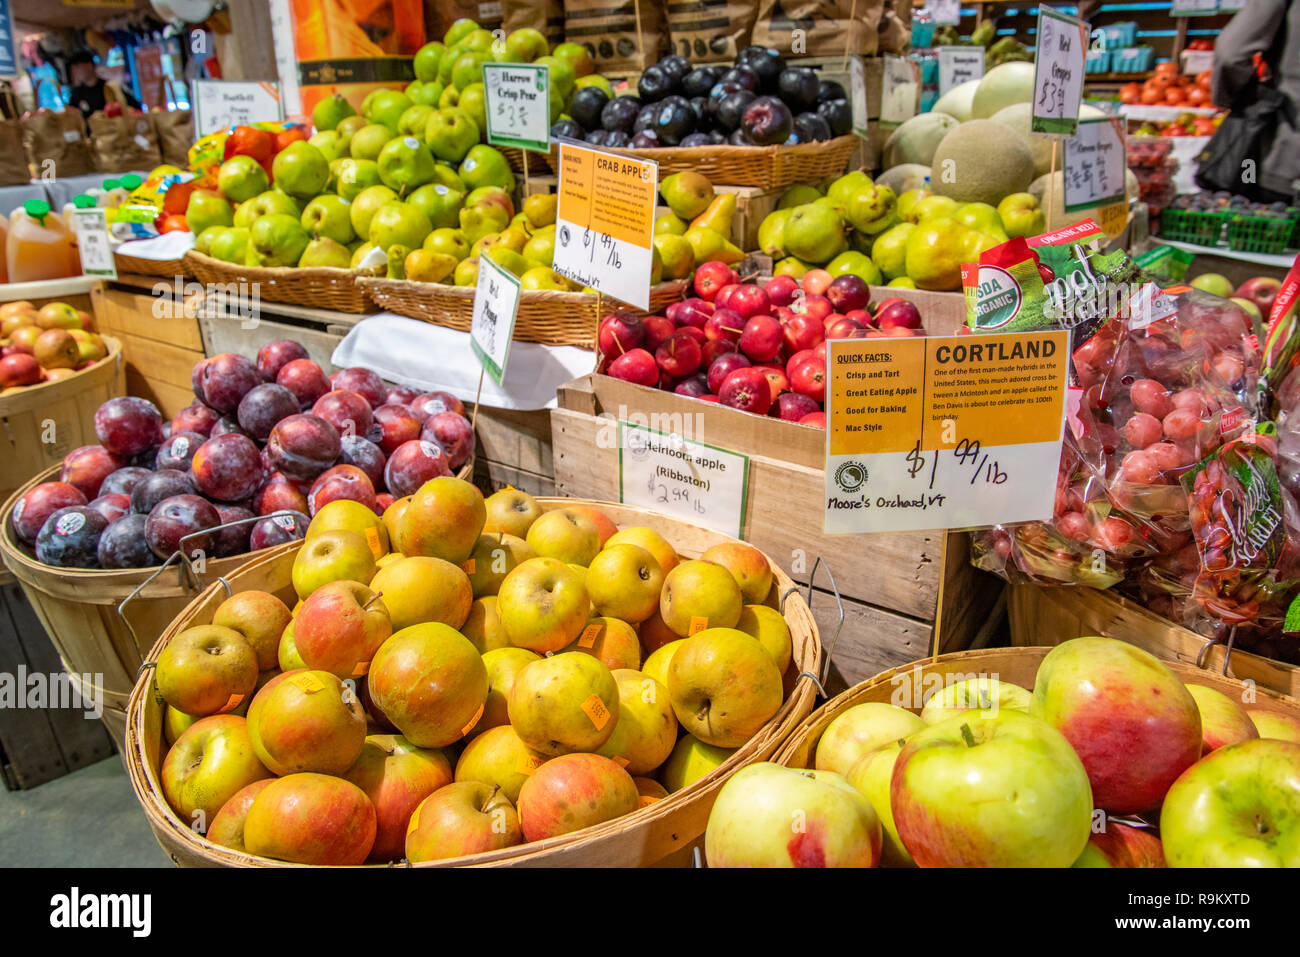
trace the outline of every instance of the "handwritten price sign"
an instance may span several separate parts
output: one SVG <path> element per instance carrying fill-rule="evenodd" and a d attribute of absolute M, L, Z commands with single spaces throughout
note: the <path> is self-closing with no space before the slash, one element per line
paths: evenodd
<path fill-rule="evenodd" d="M 115 280 L 117 276 L 116 263 L 110 241 L 105 209 L 101 208 L 77 209 L 73 214 L 73 228 L 76 236 L 83 274 Z"/>
<path fill-rule="evenodd" d="M 971 527 L 1051 517 L 1060 456 L 1068 353 L 1068 331 L 977 336 L 830 341 L 827 364 L 832 374 L 827 388 L 828 446 L 825 476 L 825 530 L 829 535 Z"/>
<path fill-rule="evenodd" d="M 1084 81 L 1084 68 L 1090 28 L 1088 23 L 1060 13 L 1049 7 L 1040 5 L 1037 32 L 1034 93 L 1031 127 L 1034 132 L 1069 135 L 1074 133 L 1077 125 Z"/>
<path fill-rule="evenodd" d="M 561 143 L 556 232 L 553 268 L 559 275 L 643 309 L 649 309 L 654 213 L 658 189 L 656 162 Z"/>
<path fill-rule="evenodd" d="M 483 367 L 498 385 L 502 383 L 511 343 L 521 289 L 519 280 L 486 256 L 481 256 L 471 323 L 471 346 Z"/>
<path fill-rule="evenodd" d="M 1079 121 L 1078 133 L 1064 140 L 1063 159 L 1064 191 L 1064 210 L 1070 212 L 1120 202 L 1125 198 L 1126 147 L 1119 120 L 1105 117 Z"/>
<path fill-rule="evenodd" d="M 941 96 L 962 83 L 982 78 L 985 71 L 985 51 L 983 47 L 956 46 L 938 47 L 939 59 L 939 90 Z"/>
<path fill-rule="evenodd" d="M 545 65 L 499 64 L 488 63 L 483 68 L 488 143 L 495 146 L 502 145 L 541 152 L 549 152 L 550 105 L 549 70 Z"/>
<path fill-rule="evenodd" d="M 619 427 L 620 473 L 620 502 L 652 509 L 737 538 L 742 537 L 747 501 L 748 457 L 621 420 Z"/>

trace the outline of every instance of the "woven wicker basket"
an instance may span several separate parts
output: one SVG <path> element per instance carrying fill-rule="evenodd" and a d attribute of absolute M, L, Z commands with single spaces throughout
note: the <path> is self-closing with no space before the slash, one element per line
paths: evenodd
<path fill-rule="evenodd" d="M 183 258 L 184 271 L 206 284 L 240 283 L 257 285 L 259 298 L 271 301 L 350 313 L 367 313 L 374 310 L 356 280 L 366 273 L 362 271 L 323 267 L 317 268 L 251 267 L 227 263 L 192 250 Z"/>
<path fill-rule="evenodd" d="M 590 348 L 594 347 L 598 324 L 604 314 L 617 311 L 643 312 L 611 298 L 604 298 L 588 293 L 549 291 L 522 291 L 520 298 L 513 338 L 519 341 Z M 463 332 L 470 331 L 475 293 L 474 287 L 363 277 L 357 282 L 375 304 L 384 310 Z M 650 314 L 657 313 L 685 295 L 687 279 L 657 284 L 650 291 Z"/>
<path fill-rule="evenodd" d="M 816 693 L 812 682 L 799 678 L 802 673 L 821 673 L 823 652 L 813 615 L 800 594 L 790 594 L 781 607 L 792 634 L 794 661 L 785 674 L 786 698 L 779 712 L 723 764 L 681 790 L 620 818 L 570 834 L 487 853 L 415 866 L 575 866 L 636 867 L 669 861 L 689 864 L 690 850 L 702 837 L 717 792 L 730 775 L 749 763 L 768 760 L 790 733 L 812 710 Z M 211 844 L 174 815 L 163 796 L 159 772 L 166 750 L 162 727 L 163 710 L 151 669 L 145 669 L 137 681 L 128 706 L 127 746 L 124 755 L 135 792 L 162 848 L 180 866 L 271 867 L 295 866 Z M 537 502 L 546 510 L 587 503 L 599 508 L 620 526 L 647 526 L 663 534 L 682 556 L 692 557 L 729 538 L 644 509 L 580 499 L 540 498 Z M 299 543 L 291 542 L 264 553 L 263 557 L 224 577 L 234 591 L 262 589 L 293 600 L 290 574 Z M 218 582 L 201 594 L 168 626 L 148 656 L 154 661 L 173 637 L 187 627 L 208 621 L 228 593 Z M 774 607 L 795 585 L 773 562 L 775 584 L 767 602 Z"/>
<path fill-rule="evenodd" d="M 114 253 L 117 272 L 121 274 L 130 274 L 162 277 L 171 279 L 180 276 L 192 275 L 192 271 L 186 271 L 185 259 L 153 260 Z"/>
<path fill-rule="evenodd" d="M 701 173 L 712 183 L 773 190 L 799 183 L 815 182 L 844 174 L 857 142 L 856 137 L 849 135 L 826 141 L 787 146 L 732 146 L 664 147 L 649 149 L 609 149 L 610 153 L 622 153 L 657 162 L 660 182 L 668 175 L 686 171 Z M 551 158 L 553 171 L 559 172 L 558 150 Z"/>
<path fill-rule="evenodd" d="M 559 161 L 556 158 L 557 147 L 552 146 L 550 155 L 528 150 L 504 146 L 494 147 L 504 155 L 510 168 L 514 173 L 522 175 L 524 171 L 524 164 L 527 160 L 529 175 L 549 175 L 552 171 L 552 164 Z"/>

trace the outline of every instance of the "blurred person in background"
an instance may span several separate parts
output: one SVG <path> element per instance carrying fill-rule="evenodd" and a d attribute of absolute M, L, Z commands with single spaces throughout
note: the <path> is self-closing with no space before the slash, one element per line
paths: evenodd
<path fill-rule="evenodd" d="M 86 50 L 75 54 L 68 59 L 69 88 L 69 104 L 79 110 L 85 118 L 96 112 L 103 111 L 110 102 L 117 102 L 139 110 L 139 102 L 118 85 L 107 83 L 97 72 L 94 55 Z"/>

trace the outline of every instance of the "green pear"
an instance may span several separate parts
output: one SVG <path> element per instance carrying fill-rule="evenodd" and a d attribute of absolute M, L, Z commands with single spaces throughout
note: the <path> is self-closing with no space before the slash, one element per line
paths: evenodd
<path fill-rule="evenodd" d="M 363 127 L 352 135 L 349 145 L 350 156 L 355 159 L 376 160 L 384 145 L 395 136 L 393 129 L 379 124 L 370 123 Z"/>
<path fill-rule="evenodd" d="M 443 227 L 434 229 L 426 238 L 421 247 L 427 250 L 454 257 L 458 261 L 469 257 L 471 250 L 470 244 L 461 232 L 457 229 Z"/>
<path fill-rule="evenodd" d="M 725 237 L 711 228 L 702 226 L 689 228 L 684 237 L 693 249 L 696 265 L 715 260 L 728 264 L 739 262 L 744 258 L 744 254 Z"/>
<path fill-rule="evenodd" d="M 256 217 L 255 210 L 255 205 L 253 200 L 247 200 L 235 206 L 233 217 L 233 225 L 237 227 L 246 228 L 250 227 L 253 221 Z"/>
<path fill-rule="evenodd" d="M 767 255 L 779 260 L 785 256 L 784 233 L 785 227 L 791 213 L 791 209 L 782 209 L 778 208 L 765 217 L 758 230 L 757 239 L 760 249 Z"/>
<path fill-rule="evenodd" d="M 349 144 L 336 129 L 319 132 L 310 137 L 307 142 L 318 149 L 328 163 L 348 155 L 348 148 Z"/>
<path fill-rule="evenodd" d="M 423 212 L 407 203 L 398 201 L 388 201 L 375 211 L 369 223 L 368 239 L 379 247 L 386 250 L 395 245 L 405 246 L 409 249 L 420 248 L 424 240 L 432 230 L 432 226 Z"/>
<path fill-rule="evenodd" d="M 195 240 L 195 250 L 201 254 L 208 255 L 212 244 L 219 235 L 232 227 L 220 225 L 207 226 L 202 232 L 196 235 Z"/>
<path fill-rule="evenodd" d="M 522 250 L 522 254 L 532 265 L 551 267 L 553 263 L 553 259 L 555 240 L 555 225 L 540 228 L 528 241 Z"/>
<path fill-rule="evenodd" d="M 328 161 L 319 149 L 307 142 L 299 140 L 291 143 L 276 155 L 272 165 L 272 175 L 276 186 L 291 196 L 305 200 L 320 193 L 329 179 Z"/>
<path fill-rule="evenodd" d="M 463 90 L 471 84 L 482 81 L 483 71 L 483 64 L 490 61 L 493 57 L 489 51 L 470 50 L 460 54 L 453 66 L 451 76 L 451 83 L 458 90 Z"/>
<path fill-rule="evenodd" d="M 801 184 L 790 188 L 783 193 L 778 202 L 777 209 L 785 210 L 814 201 L 822 196 L 821 192 L 814 186 Z"/>
<path fill-rule="evenodd" d="M 685 237 L 668 234 L 661 234 L 653 238 L 654 249 L 658 252 L 662 265 L 662 278 L 669 280 L 683 279 L 690 275 L 694 267 L 694 249 Z M 524 253 L 527 259 L 527 246 Z"/>
<path fill-rule="evenodd" d="M 472 286 L 476 285 L 479 262 L 478 257 L 471 257 L 460 261 L 453 272 L 453 281 L 456 286 Z"/>
<path fill-rule="evenodd" d="M 401 280 L 406 279 L 405 262 L 411 251 L 408 247 L 397 243 L 387 249 L 387 269 L 386 278 Z"/>
<path fill-rule="evenodd" d="M 397 131 L 399 136 L 411 136 L 423 142 L 428 118 L 436 112 L 436 107 L 422 104 L 414 104 L 403 113 L 399 120 Z"/>
<path fill-rule="evenodd" d="M 569 101 L 573 93 L 577 77 L 573 65 L 563 58 L 553 55 L 539 57 L 535 62 L 548 67 L 551 87 L 559 91 L 560 95 L 565 102 Z"/>
<path fill-rule="evenodd" d="M 250 232 L 247 228 L 237 227 L 223 228 L 222 233 L 213 239 L 209 253 L 212 257 L 228 263 L 241 264 L 245 261 Z"/>
<path fill-rule="evenodd" d="M 470 192 L 458 174 L 455 165 L 439 159 L 435 163 L 434 175 L 432 182 L 441 184 L 462 193 Z"/>
<path fill-rule="evenodd" d="M 299 221 L 313 238 L 327 238 L 340 245 L 345 245 L 357 238 L 350 221 L 350 203 L 338 195 L 323 195 L 315 198 L 308 203 Z"/>
<path fill-rule="evenodd" d="M 199 189 L 191 193 L 187 204 L 186 219 L 191 231 L 195 236 L 200 235 L 210 226 L 232 226 L 234 210 L 226 199 L 214 191 Z"/>
<path fill-rule="evenodd" d="M 374 185 L 363 190 L 352 200 L 350 212 L 351 224 L 357 236 L 369 238 L 372 217 L 378 209 L 388 203 L 398 199 L 396 192 L 384 185 Z"/>
<path fill-rule="evenodd" d="M 260 217 L 249 231 L 249 242 L 257 256 L 259 264 L 264 266 L 281 267 L 296 266 L 310 241 L 307 231 L 295 217 L 277 213 Z"/>
<path fill-rule="evenodd" d="M 662 233 L 683 236 L 688 228 L 688 224 L 674 213 L 669 213 L 659 216 L 655 221 L 653 233 L 657 235 Z"/>
<path fill-rule="evenodd" d="M 660 193 L 674 214 L 684 220 L 691 220 L 705 212 L 714 198 L 714 188 L 706 177 L 693 171 L 685 171 L 668 176 L 660 182 Z"/>
<path fill-rule="evenodd" d="M 245 155 L 236 155 L 222 163 L 218 171 L 218 190 L 231 203 L 241 203 L 255 196 L 269 187 L 269 180 L 265 170 L 253 157 Z"/>
<path fill-rule="evenodd" d="M 338 189 L 338 176 L 343 164 L 351 161 L 349 157 L 344 156 L 330 161 L 329 166 L 329 179 L 326 185 L 326 192 L 337 193 Z"/>
<path fill-rule="evenodd" d="M 844 242 L 844 224 L 839 214 L 833 209 L 818 203 L 811 203 L 791 209 L 783 230 L 784 248 L 790 255 L 810 263 L 825 263 L 835 256 Z"/>
<path fill-rule="evenodd" d="M 456 227 L 459 222 L 458 213 L 464 201 L 464 194 L 441 183 L 427 183 L 410 193 L 405 201 L 419 209 L 425 214 L 434 228 Z"/>
<path fill-rule="evenodd" d="M 442 57 L 446 49 L 446 45 L 438 41 L 432 41 L 421 47 L 416 53 L 413 59 L 413 68 L 418 82 L 426 84 L 437 81 L 438 69 Z"/>
<path fill-rule="evenodd" d="M 833 276 L 848 274 L 859 276 L 870 285 L 880 285 L 884 281 L 880 270 L 874 262 L 864 253 L 857 251 L 848 251 L 839 254 L 827 264 L 826 269 Z"/>
<path fill-rule="evenodd" d="M 517 277 L 521 276 L 531 268 L 531 264 L 520 254 L 508 248 L 500 246 L 492 246 L 484 254 L 496 264 Z"/>
<path fill-rule="evenodd" d="M 482 52 L 496 52 L 495 48 L 498 44 L 497 38 L 492 31 L 481 27 L 477 27 L 462 39 L 459 44 L 466 50 Z M 500 52 L 504 54 L 503 39 L 500 46 Z"/>
<path fill-rule="evenodd" d="M 595 65 L 589 52 L 583 45 L 575 42 L 564 42 L 557 45 L 552 52 L 551 56 L 568 64 L 576 77 L 583 78 L 593 74 L 595 70 Z"/>
<path fill-rule="evenodd" d="M 593 86 L 597 87 L 604 91 L 609 98 L 614 98 L 614 94 L 613 89 L 608 79 L 603 76 L 595 74 L 578 77 L 575 82 L 575 90 Z"/>
<path fill-rule="evenodd" d="M 469 242 L 473 243 L 485 236 L 503 231 L 508 225 L 510 216 L 502 209 L 494 204 L 462 208 L 459 212 L 459 222 L 462 233 Z"/>
<path fill-rule="evenodd" d="M 991 205 L 979 202 L 971 202 L 959 206 L 952 216 L 954 220 L 975 230 L 993 237 L 1005 243 L 1009 238 L 997 209 Z"/>
<path fill-rule="evenodd" d="M 414 105 L 424 105 L 436 109 L 440 98 L 444 91 L 445 87 L 435 79 L 430 82 L 414 81 L 405 88 L 404 92 L 411 100 Z"/>
<path fill-rule="evenodd" d="M 436 111 L 427 120 L 423 136 L 434 156 L 448 162 L 460 163 L 479 141 L 481 130 L 468 113 L 457 108 L 449 108 Z"/>
<path fill-rule="evenodd" d="M 349 150 L 352 137 L 361 129 L 368 125 L 368 121 L 362 116 L 358 114 L 347 117 L 341 121 L 335 129 L 343 136 L 347 138 L 349 145 Z"/>
<path fill-rule="evenodd" d="M 328 267 L 346 269 L 350 268 L 351 255 L 346 246 L 328 237 L 321 236 L 311 240 L 299 259 L 298 266 L 304 268 L 313 268 Z"/>
<path fill-rule="evenodd" d="M 871 257 L 887 280 L 892 280 L 906 275 L 906 242 L 909 233 L 915 228 L 914 224 L 904 222 L 893 226 L 879 235 L 872 244 Z"/>
<path fill-rule="evenodd" d="M 505 38 L 505 58 L 508 62 L 523 63 L 532 63 L 537 57 L 546 55 L 549 49 L 549 45 L 544 35 L 538 30 L 531 28 L 523 28 L 514 30 Z"/>
<path fill-rule="evenodd" d="M 339 196 L 351 203 L 362 190 L 381 183 L 378 165 L 374 160 L 347 158 L 342 160 L 337 172 L 337 191 Z"/>
<path fill-rule="evenodd" d="M 481 82 L 476 82 L 461 90 L 455 109 L 462 111 L 473 121 L 477 130 L 481 135 L 485 135 L 487 128 L 485 87 Z"/>
<path fill-rule="evenodd" d="M 773 271 L 773 276 L 789 275 L 793 278 L 800 279 L 808 272 L 815 267 L 814 264 L 807 263 L 794 257 L 787 257 L 774 264 Z"/>
<path fill-rule="evenodd" d="M 383 125 L 396 131 L 401 116 L 413 103 L 405 94 L 395 90 L 380 90 L 375 94 L 371 104 L 371 108 L 367 116 L 371 122 Z"/>
<path fill-rule="evenodd" d="M 362 261 L 373 251 L 377 248 L 374 243 L 366 242 L 357 246 L 351 251 L 350 268 L 359 268 Z"/>
<path fill-rule="evenodd" d="M 341 121 L 356 114 L 355 110 L 346 98 L 336 93 L 319 100 L 312 111 L 312 119 L 314 127 L 320 132 L 335 130 Z"/>
<path fill-rule="evenodd" d="M 377 161 L 381 182 L 403 195 L 432 180 L 434 163 L 433 157 L 428 148 L 413 136 L 403 136 L 389 141 L 381 151 Z"/>
<path fill-rule="evenodd" d="M 864 233 L 875 234 L 882 232 L 898 220 L 895 214 L 896 204 L 896 197 L 891 187 L 875 184 L 870 184 L 857 190 L 850 195 L 846 209 L 846 217 L 854 228 Z"/>
<path fill-rule="evenodd" d="M 478 25 L 474 20 L 467 18 L 458 18 L 449 28 L 444 37 L 445 45 L 449 47 L 458 43 L 475 31 L 479 29 Z"/>
<path fill-rule="evenodd" d="M 407 278 L 414 281 L 427 282 L 442 282 L 452 275 L 457 262 L 453 257 L 423 248 L 409 253 L 404 261 L 404 267 Z"/>
<path fill-rule="evenodd" d="M 472 190 L 483 186 L 496 185 L 513 194 L 516 184 L 515 177 L 502 153 L 489 146 L 480 144 L 472 147 L 458 169 L 458 174 L 467 187 Z"/>
<path fill-rule="evenodd" d="M 847 210 L 848 203 L 853 194 L 865 187 L 872 185 L 872 180 L 866 173 L 860 170 L 855 170 L 835 179 L 825 194 L 840 211 Z"/>
<path fill-rule="evenodd" d="M 251 213 L 247 225 L 249 229 L 257 219 L 265 215 L 280 213 L 298 218 L 302 213 L 302 207 L 297 200 L 280 190 L 273 188 L 260 194 L 251 201 Z"/>

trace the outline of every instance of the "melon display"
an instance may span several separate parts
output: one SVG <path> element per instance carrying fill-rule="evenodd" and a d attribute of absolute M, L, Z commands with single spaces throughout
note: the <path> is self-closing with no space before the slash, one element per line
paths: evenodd
<path fill-rule="evenodd" d="M 957 119 L 943 112 L 932 111 L 912 117 L 896 128 L 886 141 L 882 151 L 882 167 L 887 170 L 902 164 L 915 164 L 928 166 L 938 145 L 947 134 L 959 124 Z"/>
<path fill-rule="evenodd" d="M 1033 179 L 1034 167 L 1033 154 L 1023 138 L 1007 135 L 1005 125 L 990 119 L 976 119 L 962 124 L 945 136 L 936 151 L 932 162 L 931 191 L 962 203 L 980 202 L 995 206 L 1008 194 L 1025 191 Z"/>
<path fill-rule="evenodd" d="M 1033 99 L 1035 66 L 1029 62 L 1008 62 L 995 67 L 979 80 L 972 99 L 971 118 L 988 118 L 1010 105 L 1020 103 L 1031 103 Z"/>
<path fill-rule="evenodd" d="M 945 113 L 955 118 L 960 122 L 965 122 L 972 119 L 972 107 L 975 94 L 980 82 L 979 80 L 970 80 L 951 89 L 936 101 L 931 111 Z"/>
<path fill-rule="evenodd" d="M 887 186 L 893 190 L 896 196 L 913 189 L 923 189 L 928 188 L 928 183 L 931 172 L 931 166 L 914 163 L 903 163 L 889 168 L 875 180 L 876 185 Z"/>

